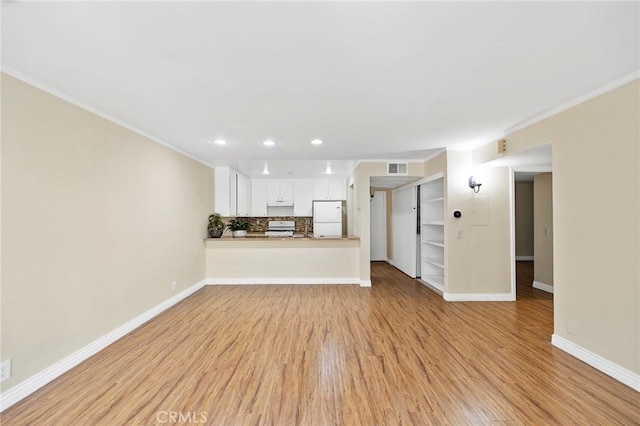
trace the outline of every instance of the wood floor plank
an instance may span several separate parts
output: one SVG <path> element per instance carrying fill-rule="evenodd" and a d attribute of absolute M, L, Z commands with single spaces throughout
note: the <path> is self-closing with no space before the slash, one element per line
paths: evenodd
<path fill-rule="evenodd" d="M 334 285 L 231 286 L 207 286 L 1 414 L 2 425 L 139 425 L 170 424 L 170 415 L 184 424 L 243 425 L 534 425 L 581 424 L 640 425 L 640 398 L 638 393 L 550 345 L 553 328 L 553 296 L 531 287 L 532 263 L 518 262 L 518 301 L 513 303 L 446 303 L 441 296 L 384 263 L 372 263 L 372 288 Z"/>

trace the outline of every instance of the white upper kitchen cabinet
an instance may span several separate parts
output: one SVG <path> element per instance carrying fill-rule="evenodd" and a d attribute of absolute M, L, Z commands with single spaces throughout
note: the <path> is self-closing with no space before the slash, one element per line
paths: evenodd
<path fill-rule="evenodd" d="M 313 200 L 346 200 L 346 184 L 344 181 L 336 180 L 314 180 L 313 183 Z"/>
<path fill-rule="evenodd" d="M 215 212 L 224 217 L 231 217 L 236 216 L 237 210 L 237 173 L 235 170 L 228 167 L 216 167 L 214 171 L 215 176 L 214 191 L 214 198 Z"/>
<path fill-rule="evenodd" d="M 312 204 L 313 199 L 312 186 L 312 181 L 308 180 L 296 180 L 294 184 L 294 216 L 303 217 L 308 217 L 312 216 Z"/>
<path fill-rule="evenodd" d="M 238 216 L 247 217 L 251 216 L 251 182 L 249 178 L 239 173 L 237 175 L 237 208 L 236 215 Z"/>
<path fill-rule="evenodd" d="M 267 180 L 267 202 L 280 202 L 284 201 L 288 202 L 292 202 L 294 198 L 294 182 L 290 180 Z"/>
<path fill-rule="evenodd" d="M 256 217 L 267 217 L 267 181 L 261 180 L 251 180 L 251 216 Z"/>
<path fill-rule="evenodd" d="M 216 167 L 214 171 L 215 178 L 214 189 L 214 199 L 215 211 L 224 217 L 250 216 L 250 181 L 247 177 L 228 167 Z"/>

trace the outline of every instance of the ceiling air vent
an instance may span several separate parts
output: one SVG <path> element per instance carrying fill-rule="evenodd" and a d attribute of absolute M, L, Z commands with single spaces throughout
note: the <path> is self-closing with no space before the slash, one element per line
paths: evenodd
<path fill-rule="evenodd" d="M 388 164 L 387 162 L 387 174 L 390 175 L 407 175 L 408 173 L 408 163 L 393 163 L 389 162 Z"/>

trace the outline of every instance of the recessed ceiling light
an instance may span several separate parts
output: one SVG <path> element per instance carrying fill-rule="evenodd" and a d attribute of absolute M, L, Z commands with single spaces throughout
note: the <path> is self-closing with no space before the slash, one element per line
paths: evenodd
<path fill-rule="evenodd" d="M 213 141 L 214 144 L 222 146 L 222 145 L 226 145 L 227 143 L 227 141 L 222 139 L 217 139 Z"/>
<path fill-rule="evenodd" d="M 315 139 L 311 141 L 311 144 L 314 145 L 320 145 L 324 142 L 323 141 L 319 139 Z"/>
<path fill-rule="evenodd" d="M 270 147 L 275 145 L 275 142 L 271 140 L 265 140 L 263 143 L 263 145 Z"/>

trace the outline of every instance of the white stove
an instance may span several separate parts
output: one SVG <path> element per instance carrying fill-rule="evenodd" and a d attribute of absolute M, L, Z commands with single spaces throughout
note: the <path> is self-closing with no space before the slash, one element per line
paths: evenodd
<path fill-rule="evenodd" d="M 294 232 L 295 228 L 295 221 L 268 221 L 268 229 L 265 233 L 266 236 L 273 237 L 293 237 Z"/>

